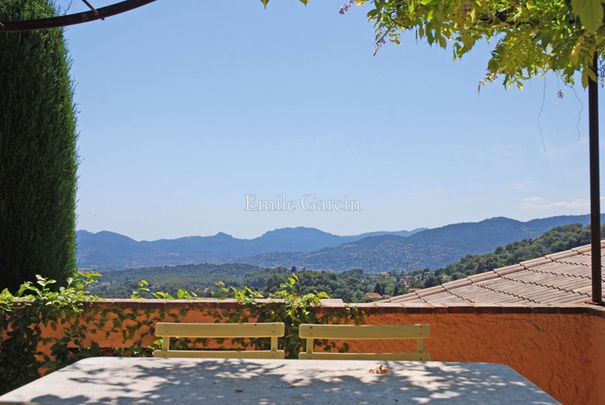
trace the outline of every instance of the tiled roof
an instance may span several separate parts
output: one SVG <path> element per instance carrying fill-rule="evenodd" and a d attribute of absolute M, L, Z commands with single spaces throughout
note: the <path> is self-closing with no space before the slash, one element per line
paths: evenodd
<path fill-rule="evenodd" d="M 547 305 L 585 303 L 591 299 L 591 250 L 589 245 L 508 266 L 450 282 L 437 286 L 390 298 L 379 302 L 402 303 L 455 304 L 465 303 L 488 304 L 543 304 Z M 605 241 L 601 241 L 601 246 L 605 248 Z M 605 280 L 605 273 L 602 266 L 602 272 Z M 605 250 L 600 254 L 605 257 Z"/>

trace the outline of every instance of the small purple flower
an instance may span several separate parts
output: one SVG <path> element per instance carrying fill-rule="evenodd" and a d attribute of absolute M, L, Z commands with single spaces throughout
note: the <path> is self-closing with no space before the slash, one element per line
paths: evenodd
<path fill-rule="evenodd" d="M 342 5 L 341 6 L 339 10 L 339 14 L 343 15 L 347 13 L 355 1 L 356 0 L 349 0 L 348 2 Z"/>
<path fill-rule="evenodd" d="M 373 53 L 374 57 L 386 42 L 385 38 L 387 34 L 386 31 L 383 35 L 376 39 L 375 45 Z"/>

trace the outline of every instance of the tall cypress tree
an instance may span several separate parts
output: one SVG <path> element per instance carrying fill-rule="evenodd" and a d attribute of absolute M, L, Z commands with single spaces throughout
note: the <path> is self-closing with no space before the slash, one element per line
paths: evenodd
<path fill-rule="evenodd" d="M 75 212 L 75 198 L 77 177 L 76 124 L 72 85 L 69 76 L 69 62 L 62 29 L 54 29 L 15 33 L 0 33 L 0 287 L 14 291 L 23 281 L 34 280 L 36 274 L 55 279 L 61 283 L 76 271 Z M 56 14 L 52 0 L 0 0 L 0 22 L 49 17 Z"/>

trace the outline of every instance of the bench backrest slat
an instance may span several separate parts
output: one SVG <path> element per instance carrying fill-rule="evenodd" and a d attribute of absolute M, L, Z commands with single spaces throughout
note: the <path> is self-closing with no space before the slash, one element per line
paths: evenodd
<path fill-rule="evenodd" d="M 153 352 L 154 357 L 181 357 L 214 358 L 261 358 L 282 359 L 286 356 L 283 350 L 278 350 L 278 338 L 285 336 L 285 324 L 280 322 L 268 323 L 176 323 L 160 322 L 156 324 L 155 335 L 163 338 L 162 349 Z M 170 338 L 270 338 L 270 350 L 232 350 L 228 351 L 206 350 L 170 350 Z"/>
<path fill-rule="evenodd" d="M 420 339 L 430 337 L 431 330 L 429 324 L 399 325 L 345 325 L 301 324 L 299 328 L 300 338 L 327 339 L 360 339 Z"/>
<path fill-rule="evenodd" d="M 431 354 L 424 351 L 424 340 L 431 336 L 431 326 L 427 324 L 399 325 L 335 325 L 313 324 L 300 324 L 299 329 L 299 337 L 306 339 L 306 351 L 299 353 L 299 359 L 343 359 L 358 360 L 363 359 L 386 360 L 420 360 L 425 361 L 431 359 Z M 339 340 L 359 340 L 416 339 L 416 352 L 406 353 L 344 353 L 314 352 L 314 339 Z"/>
<path fill-rule="evenodd" d="M 274 337 L 283 337 L 285 333 L 285 325 L 282 323 L 197 323 L 170 323 L 160 322 L 156 324 L 155 335 L 186 338 L 251 338 Z"/>

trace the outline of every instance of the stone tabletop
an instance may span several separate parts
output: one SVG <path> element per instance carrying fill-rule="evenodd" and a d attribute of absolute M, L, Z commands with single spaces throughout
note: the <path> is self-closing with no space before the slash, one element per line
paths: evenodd
<path fill-rule="evenodd" d="M 557 404 L 555 400 L 508 366 L 490 363 L 462 363 L 383 361 L 285 360 L 164 359 L 160 358 L 130 358 L 98 357 L 84 359 L 15 390 L 0 397 L 0 402 L 31 402 L 47 404 L 210 404 L 370 404 L 374 405 L 411 403 L 418 404 L 441 402 L 467 404 L 475 403 L 479 404 Z"/>

